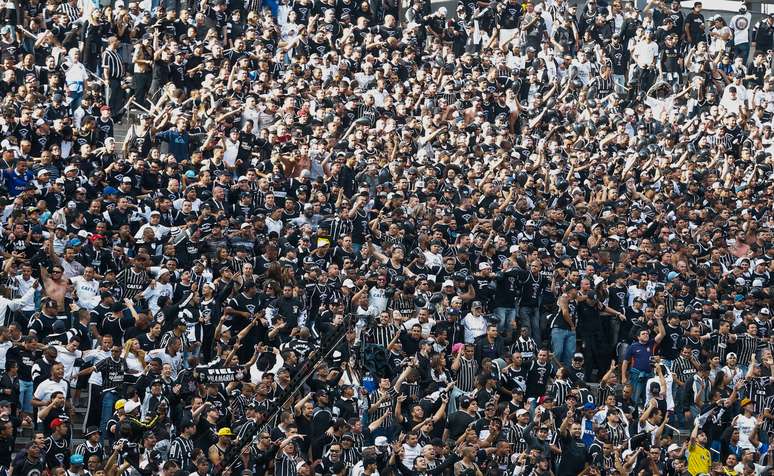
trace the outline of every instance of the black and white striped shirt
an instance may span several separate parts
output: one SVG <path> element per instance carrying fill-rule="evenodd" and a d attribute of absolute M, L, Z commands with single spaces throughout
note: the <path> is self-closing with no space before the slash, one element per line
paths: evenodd
<path fill-rule="evenodd" d="M 104 450 L 102 445 L 103 444 L 99 443 L 94 447 L 90 442 L 86 441 L 77 446 L 74 453 L 83 456 L 84 461 L 88 461 L 89 457 L 97 455 L 101 460 L 104 456 Z"/>
<path fill-rule="evenodd" d="M 369 413 L 370 420 L 375 421 L 382 417 L 382 415 L 387 414 L 387 416 L 384 420 L 381 426 L 383 428 L 387 428 L 391 427 L 392 423 L 393 404 L 394 400 L 397 396 L 397 392 L 391 387 L 386 393 L 386 397 L 375 410 Z M 380 389 L 368 395 L 369 407 L 379 401 L 379 400 L 384 394 Z"/>
<path fill-rule="evenodd" d="M 513 344 L 510 351 L 512 355 L 514 352 L 520 352 L 523 360 L 523 364 L 529 364 L 534 358 L 537 352 L 537 346 L 533 338 L 529 337 L 525 339 L 520 336 Z"/>
<path fill-rule="evenodd" d="M 402 293 L 401 292 L 400 297 L 390 299 L 388 305 L 388 309 L 393 310 L 398 310 L 402 316 L 403 316 L 407 319 L 411 319 L 414 315 L 415 307 L 413 297 Z"/>
<path fill-rule="evenodd" d="M 348 219 L 343 219 L 337 216 L 333 221 L 331 225 L 331 229 L 330 233 L 332 241 L 334 244 L 338 242 L 338 240 L 344 236 L 350 235 L 353 230 L 353 224 L 352 220 Z"/>
<path fill-rule="evenodd" d="M 379 345 L 386 348 L 396 334 L 400 332 L 400 329 L 397 325 L 389 324 L 385 326 L 381 325 L 377 325 L 369 329 L 367 333 L 369 342 Z"/>
<path fill-rule="evenodd" d="M 474 359 L 469 360 L 461 356 L 459 369 L 457 371 L 457 387 L 464 392 L 470 392 L 476 387 L 476 377 L 478 373 L 479 366 L 478 362 Z"/>
<path fill-rule="evenodd" d="M 297 465 L 300 460 L 300 458 L 288 455 L 284 451 L 280 451 L 276 456 L 274 472 L 274 476 L 297 476 Z"/>
<path fill-rule="evenodd" d="M 570 392 L 573 386 L 567 381 L 563 381 L 555 380 L 552 385 L 550 394 L 554 396 L 554 400 L 556 405 L 563 405 L 567 396 Z"/>
<path fill-rule="evenodd" d="M 745 388 L 748 398 L 753 401 L 754 409 L 754 414 L 758 414 L 762 412 L 766 405 L 767 401 L 770 397 L 768 390 L 771 381 L 771 377 L 760 377 L 756 378 L 753 378 L 749 380 Z"/>
<path fill-rule="evenodd" d="M 696 369 L 691 360 L 687 358 L 681 356 L 673 361 L 671 370 L 674 375 L 681 381 L 685 383 L 689 383 L 693 381 L 693 376 L 696 375 Z"/>
<path fill-rule="evenodd" d="M 739 364 L 745 364 L 750 362 L 752 356 L 757 350 L 759 340 L 757 336 L 752 336 L 748 334 L 738 335 L 736 344 L 737 350 L 737 356 Z"/>
<path fill-rule="evenodd" d="M 126 268 L 119 273 L 116 278 L 116 281 L 121 291 L 121 298 L 123 299 L 127 298 L 132 299 L 138 294 L 144 291 L 148 285 L 150 281 L 149 275 L 146 271 L 136 272 L 131 268 Z"/>
<path fill-rule="evenodd" d="M 729 351 L 728 347 L 729 343 L 729 334 L 721 334 L 718 330 L 712 331 L 706 345 L 708 349 L 711 354 L 717 354 L 720 358 L 721 362 L 725 362 L 725 356 Z"/>
<path fill-rule="evenodd" d="M 418 382 L 403 382 L 400 391 L 401 395 L 405 395 L 410 399 L 418 397 L 419 393 L 419 386 Z"/>
<path fill-rule="evenodd" d="M 369 106 L 362 104 L 358 106 L 356 115 L 358 119 L 365 117 L 369 119 L 372 125 L 375 124 L 378 112 L 375 106 Z"/>
<path fill-rule="evenodd" d="M 604 425 L 606 429 L 607 427 L 609 441 L 615 446 L 622 444 L 628 437 L 626 428 L 623 424 L 619 424 L 615 427 L 607 423 Z"/>
<path fill-rule="evenodd" d="M 353 446 L 352 448 L 342 449 L 341 457 L 341 461 L 351 467 L 355 465 L 362 457 L 362 452 Z"/>
<path fill-rule="evenodd" d="M 608 396 L 616 394 L 616 389 L 612 386 L 604 384 L 606 385 L 600 385 L 597 392 L 597 405 L 604 405 Z"/>
<path fill-rule="evenodd" d="M 169 460 L 177 462 L 184 471 L 190 470 L 192 465 L 192 458 L 194 450 L 194 445 L 192 439 L 179 436 L 173 440 L 170 446 L 169 455 Z"/>
<path fill-rule="evenodd" d="M 513 454 L 520 454 L 528 450 L 528 443 L 526 438 L 524 434 L 528 427 L 521 427 L 517 424 L 509 427 L 509 431 L 507 433 L 507 438 L 508 442 L 512 445 L 512 450 Z"/>
<path fill-rule="evenodd" d="M 80 9 L 76 6 L 70 5 L 70 2 L 64 2 L 57 7 L 56 12 L 64 14 L 69 18 L 70 22 L 74 22 L 80 18 L 82 14 Z"/>
<path fill-rule="evenodd" d="M 126 72 L 126 68 L 118 52 L 109 48 L 103 53 L 102 62 L 102 66 L 108 73 L 108 78 L 112 80 L 123 78 Z"/>

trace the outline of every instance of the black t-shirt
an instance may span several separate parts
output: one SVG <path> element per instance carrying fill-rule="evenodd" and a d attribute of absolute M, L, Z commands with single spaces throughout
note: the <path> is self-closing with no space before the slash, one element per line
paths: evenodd
<path fill-rule="evenodd" d="M 556 475 L 559 476 L 574 476 L 581 473 L 584 468 L 587 457 L 586 448 L 581 438 L 576 439 L 569 435 L 566 437 L 561 437 L 562 449 L 562 457 Z"/>
<path fill-rule="evenodd" d="M 460 410 L 452 414 L 449 418 L 447 426 L 449 433 L 449 438 L 456 440 L 461 435 L 462 435 L 470 424 L 476 421 L 476 418 L 465 412 Z"/>
<path fill-rule="evenodd" d="M 545 395 L 548 381 L 548 379 L 554 375 L 555 371 L 551 363 L 541 364 L 536 360 L 531 363 L 527 378 L 527 386 L 526 397 L 539 397 Z"/>
<path fill-rule="evenodd" d="M 218 440 L 216 425 L 211 424 L 206 418 L 200 418 L 199 422 L 197 425 L 195 440 L 195 447 L 201 449 L 206 452 L 211 445 L 215 444 Z"/>
<path fill-rule="evenodd" d="M 6 357 L 6 361 L 13 360 L 19 364 L 19 372 L 18 370 L 19 379 L 23 381 L 32 381 L 32 367 L 40 354 L 38 351 L 29 351 L 20 347 L 15 347 L 15 346 L 8 350 Z"/>
<path fill-rule="evenodd" d="M 58 467 L 65 467 L 69 466 L 69 462 L 70 450 L 66 439 L 64 438 L 57 440 L 50 436 L 45 441 L 44 445 L 45 451 L 45 459 L 47 467 L 51 469 Z M 30 474 L 28 473 L 20 473 L 23 474 Z"/>
<path fill-rule="evenodd" d="M 660 342 L 659 353 L 663 359 L 674 360 L 679 356 L 681 350 L 680 346 L 684 332 L 683 328 L 678 325 L 677 327 L 673 327 L 668 324 L 665 324 L 666 335 L 661 343 Z"/>
<path fill-rule="evenodd" d="M 101 374 L 103 384 L 102 389 L 103 392 L 112 391 L 122 386 L 127 369 L 125 359 L 120 359 L 115 362 L 111 356 L 102 360 L 95 365 L 95 371 L 100 372 Z"/>
<path fill-rule="evenodd" d="M 513 29 L 518 28 L 519 24 L 519 20 L 521 16 L 521 4 L 512 4 L 508 3 L 510 4 L 506 4 L 500 15 L 500 24 L 501 28 L 506 29 Z"/>
<path fill-rule="evenodd" d="M 23 474 L 29 476 L 40 476 L 44 468 L 43 460 L 31 461 L 25 457 L 23 460 L 13 465 L 13 474 Z"/>
<path fill-rule="evenodd" d="M 705 41 L 705 33 L 704 28 L 705 20 L 702 14 L 698 14 L 691 12 L 686 16 L 685 21 L 688 26 L 694 45 L 701 41 Z"/>

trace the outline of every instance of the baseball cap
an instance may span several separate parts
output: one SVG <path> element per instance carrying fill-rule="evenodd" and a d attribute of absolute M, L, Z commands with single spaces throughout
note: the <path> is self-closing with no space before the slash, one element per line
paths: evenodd
<path fill-rule="evenodd" d="M 66 422 L 62 419 L 58 418 L 54 418 L 49 425 L 52 430 L 56 428 L 65 423 Z"/>
<path fill-rule="evenodd" d="M 231 429 L 227 427 L 223 427 L 218 430 L 218 436 L 234 436 L 232 431 Z"/>

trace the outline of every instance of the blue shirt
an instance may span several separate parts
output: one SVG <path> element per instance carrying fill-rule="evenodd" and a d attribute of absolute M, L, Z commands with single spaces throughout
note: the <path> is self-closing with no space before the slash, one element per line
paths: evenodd
<path fill-rule="evenodd" d="M 33 179 L 32 172 L 28 171 L 21 175 L 17 173 L 15 169 L 3 171 L 3 177 L 6 183 L 10 196 L 14 197 L 25 191 L 27 186 Z"/>
<path fill-rule="evenodd" d="M 650 359 L 653 354 L 654 343 L 651 341 L 644 345 L 639 342 L 630 345 L 627 350 L 624 356 L 625 360 L 632 360 L 631 368 L 633 368 L 643 372 L 647 372 L 651 371 L 651 364 Z"/>
<path fill-rule="evenodd" d="M 169 143 L 169 153 L 173 155 L 178 163 L 189 158 L 190 136 L 187 130 L 181 134 L 181 133 L 175 129 L 169 129 L 156 135 L 157 139 Z"/>

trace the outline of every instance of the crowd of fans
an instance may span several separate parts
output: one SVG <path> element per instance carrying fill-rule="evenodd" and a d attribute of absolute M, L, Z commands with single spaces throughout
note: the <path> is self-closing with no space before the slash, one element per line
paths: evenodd
<path fill-rule="evenodd" d="M 424 0 L 145 0 L 4 0 L 0 2 L 0 202 L 2 269 L 0 311 L 0 475 L 398 476 L 765 475 L 774 470 L 774 328 L 772 309 L 774 162 L 774 15 L 754 18 L 744 5 L 730 18 L 703 16 L 701 4 L 591 0 L 577 5 L 564 0 L 461 0 L 453 14 Z"/>

